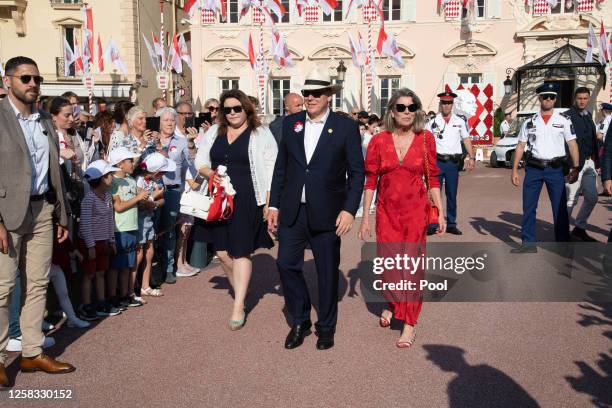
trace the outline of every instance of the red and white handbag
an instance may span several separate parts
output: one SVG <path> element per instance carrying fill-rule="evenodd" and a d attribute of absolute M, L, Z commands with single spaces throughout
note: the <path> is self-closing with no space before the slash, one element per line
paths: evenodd
<path fill-rule="evenodd" d="M 180 206 L 180 213 L 193 216 L 209 222 L 225 220 L 229 219 L 233 213 L 234 205 L 233 199 L 236 192 L 230 182 L 224 166 L 220 166 L 209 179 L 213 181 L 216 175 L 220 175 L 223 179 L 222 183 L 208 182 L 206 187 L 203 184 L 201 188 L 205 189 L 205 195 L 200 191 L 196 191 L 192 190 L 184 192 L 181 197 Z"/>

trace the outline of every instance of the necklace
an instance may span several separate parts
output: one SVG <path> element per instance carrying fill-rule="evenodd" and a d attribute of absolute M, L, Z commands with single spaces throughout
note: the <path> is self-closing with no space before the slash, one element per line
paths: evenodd
<path fill-rule="evenodd" d="M 414 137 L 414 135 L 408 134 L 408 136 L 403 138 L 400 135 L 393 132 L 393 138 L 394 148 L 398 157 L 399 162 L 400 166 L 403 165 L 404 158 L 409 148 Z"/>

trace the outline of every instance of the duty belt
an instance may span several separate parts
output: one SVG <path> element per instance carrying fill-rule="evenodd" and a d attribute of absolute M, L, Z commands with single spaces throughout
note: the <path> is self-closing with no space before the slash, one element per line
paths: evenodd
<path fill-rule="evenodd" d="M 563 166 L 566 160 L 566 156 L 561 156 L 551 159 L 540 159 L 535 157 L 531 157 L 527 159 L 527 164 L 537 168 L 543 169 L 547 167 L 551 167 L 556 168 Z"/>
<path fill-rule="evenodd" d="M 443 162 L 451 161 L 454 162 L 458 162 L 461 160 L 462 154 L 437 154 L 437 160 Z"/>

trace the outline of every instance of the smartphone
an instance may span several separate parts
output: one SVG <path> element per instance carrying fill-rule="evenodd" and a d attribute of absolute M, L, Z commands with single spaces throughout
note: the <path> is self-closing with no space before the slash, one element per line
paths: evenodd
<path fill-rule="evenodd" d="M 212 125 L 212 120 L 211 113 L 209 112 L 201 112 L 196 119 L 194 127 L 199 129 L 201 125 L 205 122 L 207 122 Z"/>
<path fill-rule="evenodd" d="M 146 129 L 155 132 L 159 132 L 160 124 L 160 118 L 158 117 L 147 117 L 146 120 Z"/>
<path fill-rule="evenodd" d="M 185 128 L 197 128 L 195 124 L 195 119 L 197 119 L 193 116 L 189 117 L 186 117 L 185 120 Z"/>
<path fill-rule="evenodd" d="M 87 121 L 86 124 L 86 128 L 92 128 L 93 130 L 94 126 L 94 122 L 92 121 Z"/>

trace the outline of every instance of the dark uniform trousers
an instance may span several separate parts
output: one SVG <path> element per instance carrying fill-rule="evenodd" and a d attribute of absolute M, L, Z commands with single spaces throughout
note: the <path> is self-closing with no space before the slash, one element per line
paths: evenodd
<path fill-rule="evenodd" d="M 447 227 L 456 227 L 457 207 L 457 196 L 459 177 L 459 164 L 450 160 L 445 162 L 438 160 L 437 165 L 440 171 L 439 175 L 440 185 L 444 184 L 447 206 L 446 210 L 447 212 Z"/>

